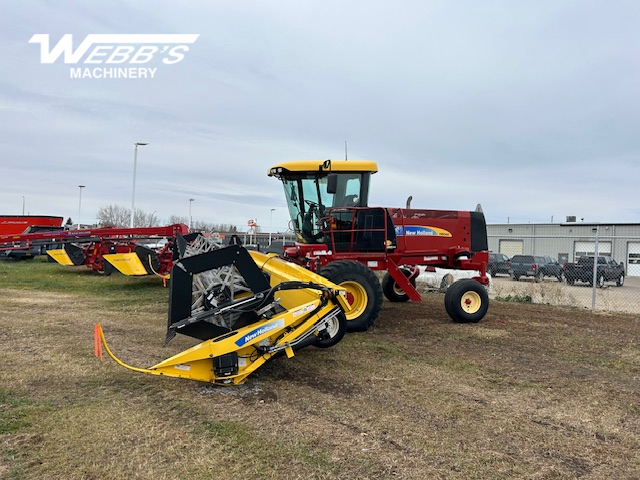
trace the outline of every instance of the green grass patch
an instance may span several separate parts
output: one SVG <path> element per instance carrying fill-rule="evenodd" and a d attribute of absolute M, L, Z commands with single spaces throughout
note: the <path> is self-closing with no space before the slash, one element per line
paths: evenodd
<path fill-rule="evenodd" d="M 276 440 L 267 438 L 262 435 L 259 428 L 251 427 L 235 421 L 223 420 L 216 421 L 208 420 L 202 423 L 204 430 L 215 437 L 219 442 L 231 449 L 237 451 L 252 452 L 251 456 L 264 462 L 285 461 L 295 464 L 302 464 L 325 471 L 329 471 L 335 467 L 328 455 L 322 449 L 294 436 L 285 435 Z"/>
<path fill-rule="evenodd" d="M 586 365 L 593 367 L 602 367 L 614 371 L 630 374 L 636 374 L 640 373 L 640 367 L 634 360 L 626 360 L 618 357 L 606 356 L 597 353 L 568 351 L 558 351 L 554 356 L 560 360 L 579 366 Z"/>
<path fill-rule="evenodd" d="M 228 421 L 205 421 L 203 424 L 204 429 L 208 432 L 221 439 L 226 443 L 230 443 L 235 446 L 245 444 L 255 439 L 255 437 L 245 425 L 236 422 Z"/>
<path fill-rule="evenodd" d="M 509 294 L 505 296 L 496 296 L 495 300 L 504 302 L 525 303 L 533 303 L 533 299 L 532 296 L 525 294 Z"/>
<path fill-rule="evenodd" d="M 11 391 L 6 389 L 0 388 L 0 434 L 12 434 L 17 433 L 31 424 L 32 419 L 30 418 L 33 410 L 33 403 L 27 399 L 21 398 L 17 396 Z"/>
<path fill-rule="evenodd" d="M 408 358 L 408 355 L 401 349 L 399 345 L 386 342 L 373 341 L 369 341 L 366 346 L 372 353 L 378 356 L 389 359 L 398 358 Z"/>
<path fill-rule="evenodd" d="M 39 257 L 32 260 L 22 261 L 0 261 L 0 283 L 4 286 L 10 286 L 15 289 L 56 292 L 85 297 L 94 297 L 98 294 L 104 302 L 110 306 L 128 307 L 160 302 L 166 305 L 168 297 L 168 289 L 163 286 L 162 278 L 154 276 L 146 276 L 140 277 L 126 276 L 116 272 L 108 276 L 100 275 L 83 266 L 77 266 L 71 267 L 49 262 L 44 258 Z"/>
<path fill-rule="evenodd" d="M 450 356 L 435 356 L 431 357 L 428 363 L 432 365 L 443 369 L 447 371 L 468 375 L 482 376 L 485 372 L 476 364 L 452 355 Z"/>

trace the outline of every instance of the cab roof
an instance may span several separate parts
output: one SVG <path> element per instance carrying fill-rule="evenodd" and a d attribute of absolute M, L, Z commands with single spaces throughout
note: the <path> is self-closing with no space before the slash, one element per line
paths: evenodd
<path fill-rule="evenodd" d="M 364 160 L 300 160 L 296 161 L 282 162 L 271 167 L 268 171 L 268 176 L 278 176 L 283 174 L 290 173 L 341 172 L 365 172 L 376 173 L 378 169 L 376 162 Z"/>

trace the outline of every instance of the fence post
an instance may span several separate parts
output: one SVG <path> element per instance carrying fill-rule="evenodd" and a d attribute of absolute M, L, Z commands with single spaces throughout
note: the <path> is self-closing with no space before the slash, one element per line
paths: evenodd
<path fill-rule="evenodd" d="M 596 229 L 594 251 L 593 271 L 592 282 L 592 312 L 594 312 L 596 304 L 597 272 L 598 265 L 599 245 L 599 225 L 596 225 Z"/>

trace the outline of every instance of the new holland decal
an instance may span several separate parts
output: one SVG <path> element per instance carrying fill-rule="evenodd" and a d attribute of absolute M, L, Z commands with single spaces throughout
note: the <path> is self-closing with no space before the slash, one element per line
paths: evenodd
<path fill-rule="evenodd" d="M 437 227 L 419 226 L 395 226 L 396 236 L 431 236 L 448 237 L 452 237 L 452 234 L 448 231 Z"/>
<path fill-rule="evenodd" d="M 284 319 L 280 319 L 273 322 L 271 322 L 253 330 L 234 342 L 238 346 L 242 346 L 250 342 L 256 338 L 264 334 L 273 330 L 279 329 L 284 327 Z"/>

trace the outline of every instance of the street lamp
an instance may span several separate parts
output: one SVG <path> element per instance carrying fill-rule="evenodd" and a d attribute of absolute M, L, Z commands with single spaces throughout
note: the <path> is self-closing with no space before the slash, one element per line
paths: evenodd
<path fill-rule="evenodd" d="M 137 161 L 137 152 L 138 146 L 148 145 L 148 143 L 141 142 L 137 142 L 133 144 L 135 145 L 134 152 L 134 158 L 133 179 L 132 196 L 131 209 L 130 224 L 130 228 L 134 228 L 134 219 L 135 197 L 136 171 Z"/>
<path fill-rule="evenodd" d="M 189 219 L 188 226 L 189 230 L 191 229 L 192 221 L 191 208 L 192 210 L 192 203 L 194 200 L 193 198 L 189 198 Z"/>
<path fill-rule="evenodd" d="M 269 236 L 269 245 L 271 245 L 272 239 L 272 223 L 273 211 L 275 211 L 275 208 L 271 208 L 270 211 L 270 217 Z"/>
<path fill-rule="evenodd" d="M 78 185 L 79 189 L 79 204 L 78 217 L 77 228 L 79 231 L 80 227 L 81 209 L 82 193 L 82 189 L 85 188 L 85 185 Z"/>
<path fill-rule="evenodd" d="M 25 211 L 25 197 L 23 194 L 22 199 L 22 214 L 24 217 Z"/>

